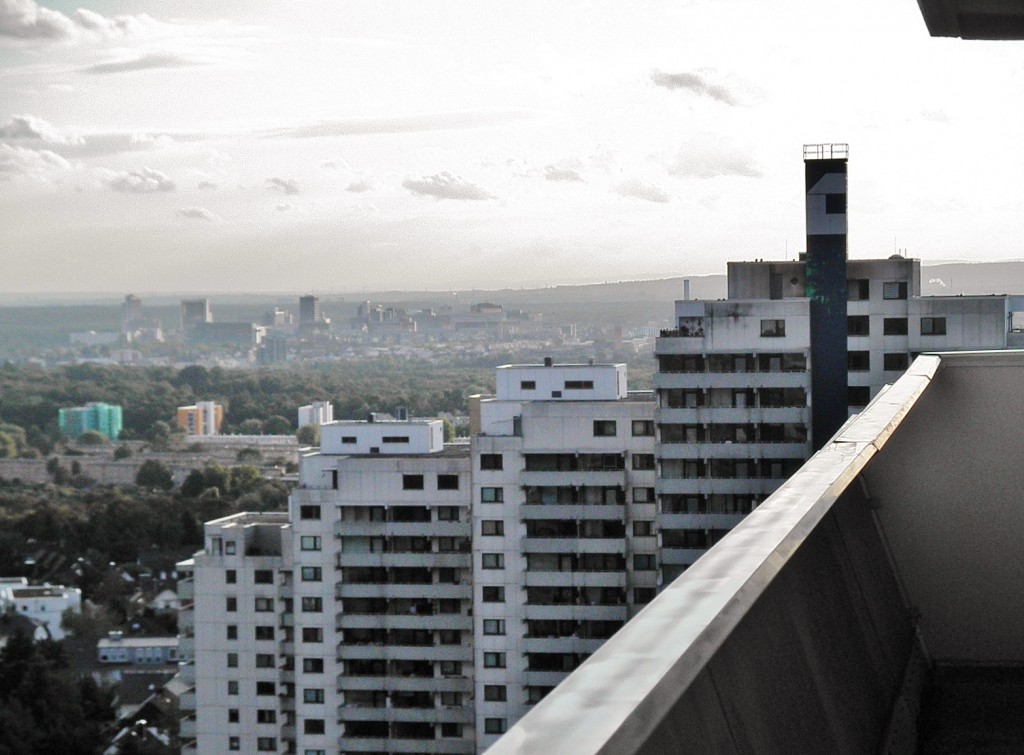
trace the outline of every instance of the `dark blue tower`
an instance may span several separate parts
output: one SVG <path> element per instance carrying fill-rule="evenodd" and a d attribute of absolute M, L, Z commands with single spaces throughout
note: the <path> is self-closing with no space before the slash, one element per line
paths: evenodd
<path fill-rule="evenodd" d="M 846 421 L 848 385 L 847 374 L 847 169 L 848 145 L 843 144 L 804 145 L 806 205 L 806 294 L 810 301 L 812 437 L 814 451 L 820 449 Z"/>

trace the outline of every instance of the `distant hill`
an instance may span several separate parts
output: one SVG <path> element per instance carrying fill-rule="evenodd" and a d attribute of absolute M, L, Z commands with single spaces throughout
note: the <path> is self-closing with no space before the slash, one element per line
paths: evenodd
<path fill-rule="evenodd" d="M 922 295 L 951 295 L 1024 294 L 1024 261 L 1008 261 L 989 263 L 951 263 L 922 266 Z M 943 281 L 941 283 L 928 283 L 933 280 Z"/>

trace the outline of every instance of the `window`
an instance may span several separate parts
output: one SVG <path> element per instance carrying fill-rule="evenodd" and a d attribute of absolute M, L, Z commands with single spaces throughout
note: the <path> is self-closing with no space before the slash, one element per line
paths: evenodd
<path fill-rule="evenodd" d="M 274 579 L 272 570 L 256 570 L 254 573 L 254 584 L 273 584 Z"/>
<path fill-rule="evenodd" d="M 484 652 L 484 668 L 506 668 L 506 654 L 503 652 Z"/>
<path fill-rule="evenodd" d="M 457 474 L 438 474 L 437 479 L 437 490 L 459 490 L 459 478 Z"/>
<path fill-rule="evenodd" d="M 321 517 L 321 513 L 320 506 L 316 505 L 300 505 L 300 519 L 307 520 L 319 520 Z"/>
<path fill-rule="evenodd" d="M 235 708 L 229 708 L 228 711 L 228 723 L 238 723 L 240 719 L 239 716 L 239 709 Z"/>
<path fill-rule="evenodd" d="M 655 501 L 655 488 L 649 487 L 634 487 L 632 493 L 634 503 L 650 503 Z"/>
<path fill-rule="evenodd" d="M 653 521 L 633 521 L 633 536 L 649 536 L 653 535 Z"/>
<path fill-rule="evenodd" d="M 909 355 L 904 352 L 897 352 L 893 353 L 885 353 L 883 356 L 883 369 L 886 371 L 902 371 L 907 369 L 909 365 Z"/>
<path fill-rule="evenodd" d="M 483 635 L 506 635 L 505 620 L 493 619 L 483 619 Z"/>
<path fill-rule="evenodd" d="M 227 694 L 231 696 L 235 696 L 239 694 L 239 682 L 236 680 L 227 680 Z"/>
<path fill-rule="evenodd" d="M 227 596 L 225 600 L 225 610 L 228 612 L 237 612 L 237 598 L 234 596 Z"/>
<path fill-rule="evenodd" d="M 504 586 L 482 586 L 482 602 L 488 602 L 501 603 L 505 602 Z"/>
<path fill-rule="evenodd" d="M 656 592 L 655 588 L 634 588 L 634 603 L 639 604 L 645 604 L 654 599 Z"/>
<path fill-rule="evenodd" d="M 848 371 L 854 372 L 859 371 L 870 371 L 870 351 L 848 351 Z"/>
<path fill-rule="evenodd" d="M 274 682 L 270 681 L 256 681 L 256 696 L 273 696 L 276 691 L 276 686 Z"/>
<path fill-rule="evenodd" d="M 503 460 L 501 454 L 480 454 L 480 469 L 492 471 L 503 469 Z"/>
<path fill-rule="evenodd" d="M 536 390 L 536 382 L 531 380 L 529 381 L 523 380 L 520 385 L 521 390 Z"/>
<path fill-rule="evenodd" d="M 238 667 L 238 654 L 233 652 L 227 654 L 227 668 L 233 668 Z"/>
<path fill-rule="evenodd" d="M 270 737 L 257 737 L 257 751 L 277 751 L 276 738 Z"/>
<path fill-rule="evenodd" d="M 503 718 L 484 718 L 484 730 L 486 734 L 504 734 L 507 728 L 507 719 Z"/>
<path fill-rule="evenodd" d="M 825 193 L 825 214 L 845 214 L 847 210 L 847 195 L 844 193 Z"/>
<path fill-rule="evenodd" d="M 323 641 L 323 630 L 319 627 L 303 627 L 301 634 L 302 642 L 307 643 L 318 643 Z"/>
<path fill-rule="evenodd" d="M 645 436 L 654 436 L 654 424 L 653 420 L 634 420 L 632 423 L 632 435 L 636 437 Z"/>
<path fill-rule="evenodd" d="M 867 405 L 870 400 L 870 388 L 865 386 L 848 386 L 848 406 L 855 407 L 862 407 Z"/>
<path fill-rule="evenodd" d="M 890 300 L 899 300 L 908 298 L 908 284 L 904 281 L 899 281 L 895 282 L 883 282 L 883 299 Z"/>
<path fill-rule="evenodd" d="M 273 654 L 259 653 L 255 655 L 255 666 L 258 668 L 274 668 L 275 662 L 275 657 Z"/>
<path fill-rule="evenodd" d="M 274 639 L 274 626 L 255 626 L 255 639 L 259 641 L 270 640 Z"/>
<path fill-rule="evenodd" d="M 461 639 L 462 635 L 460 630 L 452 630 L 440 630 L 439 635 L 439 643 L 442 645 L 457 645 L 461 644 Z"/>
<path fill-rule="evenodd" d="M 497 487 L 481 487 L 481 502 L 486 503 L 499 503 L 503 502 L 503 488 Z"/>
<path fill-rule="evenodd" d="M 593 390 L 594 385 L 593 381 L 587 380 L 575 380 L 571 381 L 565 381 L 564 386 L 564 390 Z"/>
<path fill-rule="evenodd" d="M 304 749 L 304 755 L 325 755 L 325 750 L 321 749 Z"/>
<path fill-rule="evenodd" d="M 440 669 L 441 675 L 446 677 L 459 676 L 462 674 L 462 665 L 460 661 L 440 661 Z"/>
<path fill-rule="evenodd" d="M 556 391 L 552 391 L 551 394 L 552 398 L 560 398 L 562 397 L 562 393 L 561 389 Z"/>
<path fill-rule="evenodd" d="M 920 323 L 920 331 L 922 336 L 929 335 L 946 335 L 946 317 L 922 317 Z"/>
<path fill-rule="evenodd" d="M 233 541 L 227 541 L 225 544 L 225 555 L 234 555 L 236 552 L 236 543 Z"/>
<path fill-rule="evenodd" d="M 653 470 L 655 469 L 655 458 L 653 454 L 632 454 L 632 469 L 640 471 Z"/>
<path fill-rule="evenodd" d="M 405 444 L 409 443 L 409 436 L 384 436 L 382 439 L 384 444 Z"/>
<path fill-rule="evenodd" d="M 318 582 L 322 581 L 322 567 L 304 566 L 301 569 L 301 580 L 307 582 Z"/>
<path fill-rule="evenodd" d="M 236 570 L 230 569 L 225 571 L 225 582 L 228 584 L 235 584 L 237 581 L 237 574 Z"/>
<path fill-rule="evenodd" d="M 503 685 L 484 685 L 484 701 L 503 702 L 507 700 L 507 688 Z"/>
<path fill-rule="evenodd" d="M 614 437 L 617 433 L 616 422 L 613 420 L 595 420 L 593 423 L 593 433 L 595 437 Z"/>
<path fill-rule="evenodd" d="M 303 691 L 303 702 L 311 704 L 320 704 L 324 703 L 325 697 L 323 688 L 305 688 Z"/>
<path fill-rule="evenodd" d="M 321 551 L 321 540 L 320 536 L 300 536 L 300 549 L 303 551 Z"/>
<path fill-rule="evenodd" d="M 255 597 L 255 612 L 272 612 L 274 609 L 274 602 L 273 598 L 263 597 Z"/>
<path fill-rule="evenodd" d="M 237 625 L 227 625 L 226 630 L 226 640 L 237 640 L 238 630 Z"/>
<path fill-rule="evenodd" d="M 405 474 L 403 477 L 403 490 L 424 490 L 424 478 L 422 474 Z"/>
<path fill-rule="evenodd" d="M 462 724 L 456 723 L 441 723 L 441 729 L 440 736 L 444 738 L 455 738 L 462 737 Z M 442 693 L 443 696 L 446 693 Z"/>
<path fill-rule="evenodd" d="M 304 658 L 302 664 L 302 670 L 306 673 L 323 673 L 324 667 L 324 662 L 322 658 Z"/>
<path fill-rule="evenodd" d="M 481 536 L 504 536 L 504 522 L 501 520 L 481 520 Z"/>
<path fill-rule="evenodd" d="M 654 554 L 635 554 L 633 557 L 633 569 L 637 571 L 651 571 L 656 569 L 656 560 Z"/>
<path fill-rule="evenodd" d="M 228 749 L 231 751 L 240 751 L 240 737 L 236 736 L 229 737 Z"/>
<path fill-rule="evenodd" d="M 256 718 L 258 724 L 271 724 L 276 723 L 276 711 L 271 709 L 258 709 Z"/>
<path fill-rule="evenodd" d="M 907 318 L 885 318 L 883 321 L 883 335 L 908 335 L 908 322 Z"/>
<path fill-rule="evenodd" d="M 848 316 L 847 319 L 848 329 L 847 327 L 848 336 L 866 336 L 870 335 L 870 318 L 866 315 L 860 315 L 856 316 Z"/>
<path fill-rule="evenodd" d="M 504 553 L 482 553 L 482 569 L 504 569 Z"/>
<path fill-rule="evenodd" d="M 442 506 L 437 508 L 437 521 L 459 521 L 459 512 L 458 507 L 452 506 Z"/>
<path fill-rule="evenodd" d="M 356 444 L 358 439 L 354 436 L 342 436 L 342 444 Z"/>
<path fill-rule="evenodd" d="M 305 719 L 303 723 L 303 728 L 304 734 L 311 734 L 313 735 L 325 733 L 325 721 L 322 719 Z"/>
<path fill-rule="evenodd" d="M 785 328 L 785 319 L 762 319 L 760 322 L 760 333 L 761 337 L 783 337 L 786 335 Z"/>
<path fill-rule="evenodd" d="M 865 300 L 869 299 L 869 279 L 850 279 L 848 282 L 848 300 L 852 301 Z"/>
<path fill-rule="evenodd" d="M 322 612 L 323 608 L 323 599 L 320 597 L 301 597 L 301 612 Z"/>

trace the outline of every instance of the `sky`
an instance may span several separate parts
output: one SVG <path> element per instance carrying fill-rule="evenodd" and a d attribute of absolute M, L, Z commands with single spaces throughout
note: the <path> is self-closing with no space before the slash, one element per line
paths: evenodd
<path fill-rule="evenodd" d="M 804 247 L 802 146 L 807 143 L 849 143 L 850 257 L 885 257 L 897 251 L 929 261 L 991 261 L 1024 258 L 1024 43 L 929 38 L 915 0 L 665 0 L 658 2 L 346 0 L 287 2 L 140 0 L 136 2 L 0 0 L 0 292 L 347 292 L 388 289 L 492 289 L 723 273 L 729 259 L 793 259 Z"/>

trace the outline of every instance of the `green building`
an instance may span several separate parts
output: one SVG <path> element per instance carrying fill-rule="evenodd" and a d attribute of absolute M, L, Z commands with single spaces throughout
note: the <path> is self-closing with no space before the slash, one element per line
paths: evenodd
<path fill-rule="evenodd" d="M 62 434 L 73 439 L 77 438 L 83 433 L 90 430 L 98 431 L 112 440 L 117 440 L 122 429 L 122 407 L 118 405 L 112 405 L 101 402 L 89 402 L 84 407 L 63 408 L 59 410 L 59 428 Z"/>

